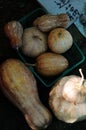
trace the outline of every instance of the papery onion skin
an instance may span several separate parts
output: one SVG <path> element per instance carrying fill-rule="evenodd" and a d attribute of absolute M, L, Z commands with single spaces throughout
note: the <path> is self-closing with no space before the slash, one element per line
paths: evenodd
<path fill-rule="evenodd" d="M 22 40 L 23 42 L 23 43 L 21 47 L 21 49 L 22 53 L 28 57 L 30 57 L 34 58 L 47 51 L 48 46 L 47 45 L 47 35 L 39 30 L 38 28 L 34 27 L 28 27 L 30 28 L 26 28 L 24 31 Z"/>
<path fill-rule="evenodd" d="M 49 94 L 49 104 L 51 108 L 51 109 L 56 117 L 58 119 L 63 121 L 67 123 L 73 123 L 78 121 L 85 120 L 86 118 L 86 80 L 84 80 L 84 85 L 83 83 L 80 87 L 82 88 L 78 88 L 77 83 L 79 83 L 81 79 L 81 77 L 74 75 L 69 75 L 71 76 L 66 76 L 62 78 L 58 81 L 57 82 L 53 87 L 52 85 L 52 88 Z M 73 82 L 71 86 L 70 87 L 71 82 Z M 67 92 L 64 90 L 66 89 L 68 90 Z M 66 94 L 65 96 L 65 91 L 66 93 Z M 72 98 L 71 96 L 72 93 Z"/>
<path fill-rule="evenodd" d="M 58 54 L 64 53 L 70 49 L 72 47 L 73 43 L 73 38 L 69 31 L 63 28 L 56 28 L 54 29 L 49 33 L 48 38 L 48 45 L 51 51 L 55 52 L 56 53 L 60 53 Z"/>

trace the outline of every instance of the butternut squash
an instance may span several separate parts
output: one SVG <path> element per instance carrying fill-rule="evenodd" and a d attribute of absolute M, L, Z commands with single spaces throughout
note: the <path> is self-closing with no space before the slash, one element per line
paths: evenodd
<path fill-rule="evenodd" d="M 33 22 L 33 25 L 38 27 L 41 31 L 46 32 L 48 32 L 58 27 L 61 27 L 66 28 L 67 27 L 70 20 L 69 21 L 69 16 L 68 15 L 64 13 L 65 14 L 60 14 L 56 15 L 46 14 L 36 18 Z"/>
<path fill-rule="evenodd" d="M 31 71 L 19 60 L 17 59 L 8 59 L 1 64 L 0 69 L 0 81 L 2 90 L 7 97 L 19 108 L 24 115 L 25 118 L 29 126 L 34 130 L 38 130 L 40 128 L 46 128 L 49 124 L 52 118 L 51 114 L 48 109 L 44 106 L 40 100 L 38 95 L 36 79 L 35 78 Z"/>
<path fill-rule="evenodd" d="M 13 48 L 17 49 L 22 46 L 22 39 L 23 31 L 23 27 L 21 23 L 17 21 L 14 20 L 9 22 L 4 26 L 4 31 L 7 37 L 9 38 L 10 42 L 10 43 L 12 47 Z"/>

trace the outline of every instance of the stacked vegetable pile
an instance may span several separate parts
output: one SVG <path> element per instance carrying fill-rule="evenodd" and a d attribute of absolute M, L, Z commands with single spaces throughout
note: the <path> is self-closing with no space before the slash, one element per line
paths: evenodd
<path fill-rule="evenodd" d="M 68 59 L 62 55 L 64 53 L 70 49 L 73 43 L 73 39 L 72 36 L 68 30 L 66 30 L 66 28 L 69 22 L 69 18 L 67 14 L 63 14 L 55 15 L 46 14 L 36 18 L 33 22 L 33 26 L 23 29 L 22 24 L 17 21 L 12 21 L 6 24 L 5 28 L 5 32 L 6 34 L 9 38 L 11 42 L 12 47 L 17 48 L 15 49 L 20 49 L 23 54 L 29 58 L 35 58 L 36 63 L 34 65 L 37 71 L 37 73 L 41 74 L 43 76 L 49 77 L 57 75 L 64 71 L 64 70 L 68 68 L 69 64 Z"/>
<path fill-rule="evenodd" d="M 21 49 L 22 53 L 29 58 L 30 57 L 34 58 L 36 59 L 36 63 L 34 64 L 36 68 L 38 73 L 46 77 L 51 77 L 55 75 L 57 75 L 63 71 L 69 66 L 69 62 L 68 61 L 62 54 L 69 50 L 71 47 L 73 43 L 73 39 L 70 33 L 66 28 L 69 21 L 69 17 L 65 14 L 53 15 L 47 14 L 40 17 L 39 17 L 33 21 L 33 26 L 28 28 L 23 29 L 23 28 L 20 22 L 16 21 L 11 21 L 6 24 L 4 29 L 5 29 L 6 36 L 10 39 L 11 46 L 16 49 Z M 50 112 L 42 103 L 39 98 L 39 96 L 37 88 L 37 83 L 35 78 L 33 74 L 27 67 L 23 62 L 18 59 L 8 59 L 2 63 L 0 67 L 0 82 L 1 88 L 4 93 L 21 111 L 23 113 L 26 120 L 31 129 L 35 130 L 47 128 L 50 123 L 52 119 L 52 116 Z M 85 80 L 83 75 L 81 69 L 80 70 L 81 77 L 79 76 L 74 75 L 66 76 L 61 79 L 55 84 L 52 87 L 49 93 L 49 104 L 50 108 L 58 119 L 63 121 L 67 123 L 73 123 L 77 121 L 82 120 L 86 118 L 86 80 Z"/>

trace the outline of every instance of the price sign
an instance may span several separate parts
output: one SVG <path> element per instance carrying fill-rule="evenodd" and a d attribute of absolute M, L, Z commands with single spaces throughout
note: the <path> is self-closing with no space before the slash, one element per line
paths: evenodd
<path fill-rule="evenodd" d="M 76 5 L 70 2 L 72 1 L 68 0 L 60 0 L 56 1 L 56 0 L 54 2 L 57 6 L 57 7 L 60 11 L 58 12 L 63 12 L 63 11 L 67 14 L 69 15 L 70 21 L 72 21 L 72 22 L 76 20 L 78 17 L 79 19 L 80 13 L 79 9 L 74 6 Z"/>

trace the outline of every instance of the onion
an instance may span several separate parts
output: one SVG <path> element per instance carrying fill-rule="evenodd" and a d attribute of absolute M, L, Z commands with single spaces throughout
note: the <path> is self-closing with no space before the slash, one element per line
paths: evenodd
<path fill-rule="evenodd" d="M 33 58 L 38 56 L 43 53 L 47 50 L 47 35 L 39 30 L 38 28 L 34 27 L 28 27 L 30 28 L 26 28 L 24 31 L 22 40 L 23 42 L 23 43 L 21 47 L 21 49 L 23 53 L 24 54 L 29 57 L 33 57 Z"/>
<path fill-rule="evenodd" d="M 49 104 L 54 114 L 57 118 L 58 119 L 63 121 L 67 123 L 74 123 L 74 122 L 86 119 L 86 80 L 85 80 L 82 72 L 80 68 L 79 72 L 80 70 L 81 77 L 79 76 L 74 75 L 66 76 L 61 79 L 58 81 L 57 82 L 52 88 L 49 94 Z"/>
<path fill-rule="evenodd" d="M 62 96 L 66 99 L 65 100 L 76 103 L 78 93 L 80 92 L 83 86 L 84 77 L 80 68 L 79 70 L 82 77 L 71 76 L 70 78 L 65 84 L 63 88 Z"/>
<path fill-rule="evenodd" d="M 48 38 L 48 45 L 51 50 L 52 51 L 56 53 L 64 53 L 71 48 L 72 44 L 73 44 L 73 40 L 72 36 L 69 31 L 63 28 L 57 28 L 53 30 L 49 33 Z"/>

